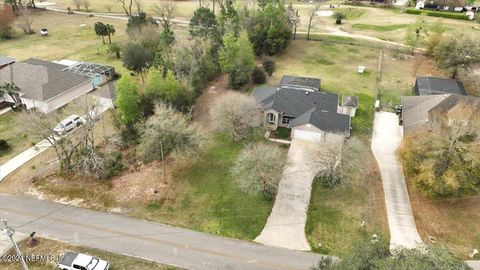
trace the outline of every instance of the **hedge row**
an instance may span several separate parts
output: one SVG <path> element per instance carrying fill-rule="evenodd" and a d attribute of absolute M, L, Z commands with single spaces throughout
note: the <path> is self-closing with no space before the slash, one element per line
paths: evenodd
<path fill-rule="evenodd" d="M 469 19 L 468 15 L 462 13 L 446 12 L 440 11 L 420 10 L 412 8 L 408 8 L 406 11 L 407 14 L 413 14 L 417 15 L 424 14 L 428 16 L 437 17 L 449 18 L 452 19 L 469 20 Z"/>

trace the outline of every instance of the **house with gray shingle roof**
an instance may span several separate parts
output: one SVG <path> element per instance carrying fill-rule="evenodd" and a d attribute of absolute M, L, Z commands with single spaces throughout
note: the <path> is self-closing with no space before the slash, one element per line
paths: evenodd
<path fill-rule="evenodd" d="M 22 102 L 29 110 L 34 108 L 43 113 L 49 113 L 67 104 L 73 100 L 89 92 L 93 89 L 92 81 L 90 77 L 64 70 L 67 66 L 51 62 L 33 58 L 12 64 L 5 68 L 0 70 L 0 84 L 9 83 L 13 84 L 19 88 L 18 95 Z"/>
<path fill-rule="evenodd" d="M 441 78 L 437 77 L 417 77 L 414 88 L 415 92 L 415 95 L 420 96 L 429 95 L 450 94 L 467 95 L 466 91 L 462 82 L 454 79 Z"/>
<path fill-rule="evenodd" d="M 277 87 L 260 86 L 255 89 L 252 94 L 264 116 L 264 122 L 266 127 L 270 130 L 275 130 L 279 127 L 284 127 L 292 130 L 292 138 L 320 141 L 339 136 L 344 137 L 350 136 L 350 113 L 341 113 L 345 110 L 339 105 L 339 95 L 320 91 L 320 79 L 289 76 L 284 76 Z"/>

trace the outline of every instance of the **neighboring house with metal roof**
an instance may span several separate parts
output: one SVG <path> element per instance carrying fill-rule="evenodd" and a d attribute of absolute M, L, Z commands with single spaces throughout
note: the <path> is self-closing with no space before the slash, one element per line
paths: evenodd
<path fill-rule="evenodd" d="M 441 78 L 435 77 L 417 77 L 414 88 L 415 95 L 420 96 L 427 95 L 450 94 L 467 95 L 466 91 L 462 82 L 452 79 Z"/>
<path fill-rule="evenodd" d="M 255 89 L 252 94 L 258 104 L 259 109 L 263 112 L 265 126 L 270 130 L 275 130 L 279 127 L 284 127 L 292 130 L 292 138 L 304 139 L 314 141 L 322 141 L 350 136 L 350 114 L 340 113 L 344 110 L 339 105 L 339 98 L 337 94 L 328 93 L 320 91 L 320 80 L 311 78 L 284 76 L 281 81 L 279 87 L 272 87 L 262 86 Z"/>
<path fill-rule="evenodd" d="M 15 63 L 5 68 L 0 70 L 0 83 L 12 83 L 20 89 L 18 93 L 22 103 L 26 105 L 27 109 L 32 109 L 34 108 L 43 113 L 49 113 L 67 104 L 73 100 L 89 92 L 93 89 L 92 79 L 88 76 L 79 74 L 64 70 L 67 66 L 34 58 Z"/>
<path fill-rule="evenodd" d="M 5 56 L 0 55 L 0 69 L 5 68 L 5 67 L 14 63 L 15 63 L 15 59 L 11 57 Z"/>

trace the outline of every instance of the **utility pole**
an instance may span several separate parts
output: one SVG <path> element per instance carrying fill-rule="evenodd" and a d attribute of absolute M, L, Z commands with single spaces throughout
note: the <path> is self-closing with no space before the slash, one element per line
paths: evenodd
<path fill-rule="evenodd" d="M 1 221 L 4 227 L 4 229 L 0 229 L 0 232 L 3 233 L 9 237 L 12 244 L 17 254 L 20 259 L 20 261 L 24 270 L 29 270 L 27 265 L 21 252 L 16 242 L 14 241 L 13 236 L 14 232 L 15 232 L 13 228 L 9 226 L 6 219 L 2 219 Z"/>

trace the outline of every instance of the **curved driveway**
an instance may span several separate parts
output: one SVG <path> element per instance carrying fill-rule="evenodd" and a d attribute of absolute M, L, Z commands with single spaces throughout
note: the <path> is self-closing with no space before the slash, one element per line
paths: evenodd
<path fill-rule="evenodd" d="M 390 233 L 390 244 L 391 248 L 400 247 L 413 248 L 422 242 L 417 230 L 410 202 L 408 191 L 403 173 L 402 167 L 396 156 L 396 152 L 402 139 L 403 134 L 402 127 L 398 125 L 398 118 L 395 114 L 387 112 L 376 112 L 374 120 L 374 129 L 372 139 L 372 150 L 380 169 L 382 175 Z"/>

